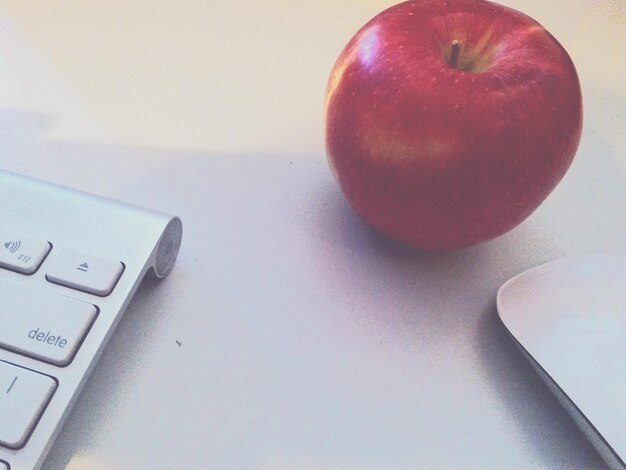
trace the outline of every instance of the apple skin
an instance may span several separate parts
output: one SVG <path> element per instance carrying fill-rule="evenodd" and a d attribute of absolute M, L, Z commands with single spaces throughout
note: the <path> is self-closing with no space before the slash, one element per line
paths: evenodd
<path fill-rule="evenodd" d="M 582 130 L 582 95 L 574 64 L 565 50 L 539 23 L 518 11 L 483 0 L 417 0 L 398 4 L 382 12 L 359 30 L 342 51 L 329 78 L 325 109 L 326 152 L 333 173 L 349 203 L 368 225 L 397 241 L 422 251 L 445 251 L 474 245 L 491 239 L 516 227 L 539 206 L 564 176 L 576 153 Z M 452 42 L 461 41 L 456 67 L 451 66 Z"/>

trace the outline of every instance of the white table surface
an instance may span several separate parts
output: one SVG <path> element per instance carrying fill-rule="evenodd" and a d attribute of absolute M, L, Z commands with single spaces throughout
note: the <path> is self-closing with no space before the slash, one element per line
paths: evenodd
<path fill-rule="evenodd" d="M 49 456 L 43 469 L 252 469 L 603 468 L 599 458 L 506 335 L 495 311 L 495 293 L 502 283 L 522 270 L 562 256 L 594 252 L 626 254 L 626 68 L 622 46 L 626 33 L 626 4 L 620 0 L 507 0 L 503 3 L 528 13 L 547 27 L 569 51 L 580 73 L 585 104 L 585 127 L 578 154 L 567 176 L 537 212 L 511 233 L 474 248 L 441 255 L 421 255 L 397 248 L 368 230 L 348 208 L 326 165 L 323 146 L 322 109 L 326 80 L 337 54 L 360 25 L 392 2 L 379 0 L 296 2 L 286 0 L 156 2 L 1 2 L 0 7 L 0 167 L 182 216 L 186 232 L 176 269 L 163 282 L 147 278 L 114 335 Z"/>

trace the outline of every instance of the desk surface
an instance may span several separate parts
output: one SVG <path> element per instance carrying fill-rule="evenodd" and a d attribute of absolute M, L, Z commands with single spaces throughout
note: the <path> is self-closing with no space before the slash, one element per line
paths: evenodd
<path fill-rule="evenodd" d="M 445 255 L 420 255 L 395 247 L 365 228 L 345 203 L 326 166 L 322 138 L 322 104 L 327 76 L 340 49 L 361 24 L 392 2 L 369 0 L 302 2 L 270 0 L 260 5 L 253 2 L 184 1 L 157 8 L 153 2 L 81 2 L 64 5 L 6 1 L 0 8 L 0 167 L 182 216 L 186 228 L 175 271 L 164 281 L 146 280 L 130 306 L 50 454 L 44 470 L 68 469 L 242 468 L 273 469 L 510 468 L 602 468 L 599 458 L 507 337 L 494 309 L 497 287 L 518 272 L 561 256 L 595 252 L 626 254 L 626 100 L 622 43 L 626 33 L 626 6 L 621 0 L 504 0 L 544 24 L 568 49 L 579 71 L 585 103 L 585 127 L 579 152 L 567 176 L 540 209 L 514 231 L 489 243 Z"/>

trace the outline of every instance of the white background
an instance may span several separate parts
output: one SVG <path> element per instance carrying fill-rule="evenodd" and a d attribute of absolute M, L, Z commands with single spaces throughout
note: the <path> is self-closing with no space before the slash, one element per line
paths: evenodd
<path fill-rule="evenodd" d="M 347 207 L 328 170 L 323 149 L 322 108 L 327 77 L 341 48 L 363 23 L 393 2 L 366 0 L 301 2 L 270 0 L 264 2 L 215 0 L 167 2 L 136 1 L 0 2 L 0 164 L 2 168 L 180 215 L 186 230 L 176 269 L 163 281 L 146 280 L 109 345 L 43 468 L 193 469 L 600 468 L 597 456 L 506 336 L 495 312 L 495 292 L 505 280 L 525 269 L 562 256 L 593 252 L 626 253 L 626 104 L 623 41 L 626 36 L 626 5 L 620 0 L 510 0 L 503 2 L 536 18 L 565 46 L 579 70 L 585 104 L 585 128 L 577 157 L 566 178 L 536 213 L 514 231 L 484 245 L 444 255 L 420 255 L 394 247 L 366 229 Z"/>

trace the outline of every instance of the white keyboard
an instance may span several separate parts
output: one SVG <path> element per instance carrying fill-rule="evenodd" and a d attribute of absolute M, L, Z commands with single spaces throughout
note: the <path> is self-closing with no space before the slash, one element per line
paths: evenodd
<path fill-rule="evenodd" d="M 170 270 L 179 251 L 183 226 L 178 218 L 5 172 L 0 171 L 0 470 L 29 470 L 39 468 L 87 378 L 136 289 L 147 272 L 163 278 Z"/>

